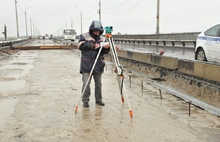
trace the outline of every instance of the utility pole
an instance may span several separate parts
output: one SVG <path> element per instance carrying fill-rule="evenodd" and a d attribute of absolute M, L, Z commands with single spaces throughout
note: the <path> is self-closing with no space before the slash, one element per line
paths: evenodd
<path fill-rule="evenodd" d="M 160 0 L 157 0 L 157 17 L 156 15 L 157 20 L 156 33 L 156 37 L 158 40 L 159 34 L 159 12 L 160 4 Z"/>
<path fill-rule="evenodd" d="M 101 0 L 99 0 L 99 20 L 101 23 Z"/>
<path fill-rule="evenodd" d="M 71 16 L 67 14 L 67 16 L 71 17 L 71 29 L 73 29 L 73 20 L 72 16 Z"/>
<path fill-rule="evenodd" d="M 31 17 L 37 15 L 35 14 L 33 15 L 31 15 L 30 18 L 30 26 L 31 36 L 32 38 L 32 22 Z"/>
<path fill-rule="evenodd" d="M 26 9 L 25 12 L 25 20 L 26 32 L 26 38 L 28 38 L 28 31 L 27 24 L 27 20 Z"/>
<path fill-rule="evenodd" d="M 4 26 L 4 32 L 1 32 L 4 34 L 5 40 L 6 42 L 7 40 L 7 28 L 5 23 Z"/>
<path fill-rule="evenodd" d="M 82 33 L 82 9 L 80 13 L 81 21 L 81 35 Z"/>
<path fill-rule="evenodd" d="M 5 40 L 7 41 L 7 28 L 5 24 L 4 29 Z"/>
<path fill-rule="evenodd" d="M 30 17 L 30 27 L 31 37 L 32 39 L 32 21 Z"/>
<path fill-rule="evenodd" d="M 25 19 L 26 31 L 26 38 L 28 38 L 28 32 L 27 21 L 27 17 L 26 10 L 29 8 L 34 7 L 32 6 L 31 6 L 27 8 L 25 10 Z"/>
<path fill-rule="evenodd" d="M 33 37 L 35 37 L 35 30 L 34 21 L 33 24 Z"/>
<path fill-rule="evenodd" d="M 71 20 L 71 27 L 73 30 L 73 17 Z"/>
<path fill-rule="evenodd" d="M 17 31 L 17 38 L 19 38 L 19 30 L 18 21 L 17 8 L 17 1 L 15 0 L 15 6 L 16 18 Z"/>
<path fill-rule="evenodd" d="M 80 11 L 80 18 L 81 20 L 80 19 L 81 23 L 81 35 L 82 33 L 82 9 L 76 6 L 74 6 L 74 7 L 79 9 Z"/>

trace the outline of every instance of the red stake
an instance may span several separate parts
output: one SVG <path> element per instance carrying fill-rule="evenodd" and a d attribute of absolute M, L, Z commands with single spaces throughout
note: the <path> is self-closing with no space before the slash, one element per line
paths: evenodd
<path fill-rule="evenodd" d="M 75 106 L 75 112 L 76 114 L 78 110 L 78 106 Z"/>
<path fill-rule="evenodd" d="M 133 111 L 131 110 L 129 110 L 130 117 L 132 118 L 133 116 Z"/>

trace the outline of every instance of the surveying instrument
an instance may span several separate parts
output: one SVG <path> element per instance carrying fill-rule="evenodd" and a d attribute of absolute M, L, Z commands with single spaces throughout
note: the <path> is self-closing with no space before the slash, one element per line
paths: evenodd
<path fill-rule="evenodd" d="M 103 42 L 101 42 L 101 45 L 96 58 L 94 62 L 91 70 L 89 74 L 89 76 L 86 83 L 84 87 L 81 95 L 79 100 L 78 101 L 77 105 L 75 107 L 75 112 L 76 114 L 78 110 L 78 106 L 80 102 L 88 84 L 90 79 L 91 79 L 93 71 L 97 62 L 99 56 L 102 50 L 103 46 L 104 43 L 106 39 L 108 39 L 111 51 L 110 53 L 115 67 L 115 71 L 117 79 L 120 92 L 121 98 L 122 103 L 124 103 L 124 97 L 125 95 L 128 104 L 129 110 L 129 114 L 132 119 L 133 115 L 133 112 L 131 108 L 131 107 L 127 93 L 126 86 L 124 84 L 124 79 L 123 70 L 119 62 L 119 57 L 118 59 L 116 48 L 114 44 L 112 34 L 113 28 L 112 26 L 108 26 L 104 28 L 106 33 L 104 37 Z"/>

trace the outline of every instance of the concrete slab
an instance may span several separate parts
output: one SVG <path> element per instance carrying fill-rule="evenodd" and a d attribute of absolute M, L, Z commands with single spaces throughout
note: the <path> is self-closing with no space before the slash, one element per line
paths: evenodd
<path fill-rule="evenodd" d="M 127 141 L 125 142 L 144 141 L 152 142 L 159 141 L 167 141 L 171 142 L 182 141 L 217 142 L 220 138 L 220 118 L 198 108 L 192 107 L 191 117 L 188 116 L 188 112 L 186 104 L 164 92 L 163 96 L 163 100 L 158 99 L 158 90 L 151 86 L 145 84 L 144 88 L 145 92 L 141 92 L 140 81 L 142 77 L 133 77 L 131 89 L 127 87 L 128 97 L 135 116 L 131 119 L 129 115 L 128 101 L 126 98 L 124 104 L 122 104 L 115 74 L 112 72 L 113 66 L 109 63 L 102 77 L 103 93 L 103 100 L 107 105 L 102 107 L 95 104 L 94 93 L 94 81 L 91 82 L 91 95 L 89 108 L 84 108 L 80 102 L 77 114 L 75 114 L 75 106 L 80 96 L 82 84 L 82 79 L 79 72 L 80 60 L 80 55 L 78 50 L 39 50 L 32 63 L 33 68 L 29 68 L 29 73 L 17 79 L 24 79 L 26 82 L 24 89 L 20 89 L 15 92 L 8 92 L 3 95 L 0 92 L 0 100 L 6 99 L 19 98 L 17 102 L 8 102 L 9 106 L 14 106 L 10 114 L 1 113 L 3 118 L 5 118 L 10 115 L 10 118 L 0 133 L 0 141 L 39 141 L 43 142 L 54 141 L 64 141 L 68 142 L 77 141 L 89 142 L 106 141 Z M 129 86 L 129 79 L 125 71 L 125 85 Z M 20 51 L 20 54 L 25 53 L 34 52 L 32 51 Z M 5 107 L 5 103 L 0 104 L 2 109 Z M 9 59 L 9 63 L 14 62 L 14 59 Z M 0 78 L 4 78 L 1 74 Z"/>

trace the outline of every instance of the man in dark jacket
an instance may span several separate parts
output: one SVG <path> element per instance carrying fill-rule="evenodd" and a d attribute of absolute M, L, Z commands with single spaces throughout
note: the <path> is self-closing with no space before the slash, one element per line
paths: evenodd
<path fill-rule="evenodd" d="M 89 74 L 96 58 L 98 58 L 93 71 L 92 74 L 95 84 L 95 96 L 96 104 L 103 106 L 105 105 L 103 101 L 102 100 L 102 86 L 101 79 L 105 64 L 103 55 L 109 53 L 110 51 L 109 44 L 107 44 L 103 47 L 101 52 L 100 53 L 99 57 L 97 57 L 98 51 L 99 53 L 101 43 L 99 42 L 102 42 L 100 37 L 103 33 L 104 31 L 102 25 L 100 21 L 92 21 L 92 22 L 89 28 L 89 32 L 80 35 L 79 41 L 78 44 L 78 49 L 81 50 L 81 57 L 80 72 L 82 75 L 82 79 L 83 83 L 82 90 L 83 90 L 89 77 Z M 89 107 L 89 98 L 91 94 L 90 92 L 90 88 L 91 76 L 90 79 L 85 91 L 82 97 L 83 106 L 85 107 Z"/>

